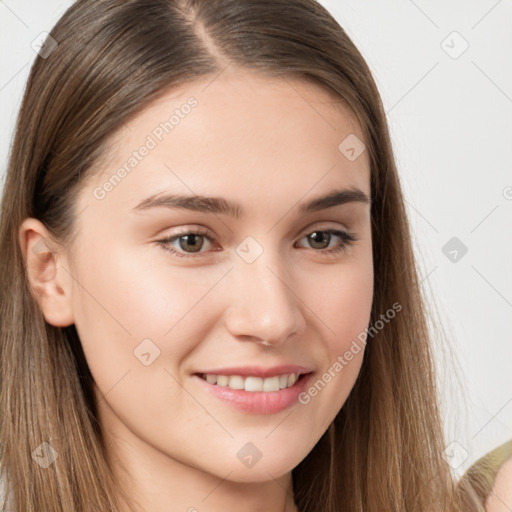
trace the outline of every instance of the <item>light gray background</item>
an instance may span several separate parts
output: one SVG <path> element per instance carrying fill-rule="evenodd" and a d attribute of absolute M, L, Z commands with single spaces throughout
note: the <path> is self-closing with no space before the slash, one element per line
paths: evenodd
<path fill-rule="evenodd" d="M 448 444 L 446 460 L 458 475 L 488 450 L 512 438 L 512 32 L 512 0 L 431 1 L 423 0 L 322 0 L 322 4 L 330 10 L 358 47 L 370 65 L 380 90 L 387 113 L 413 231 L 415 248 L 425 291 L 440 312 L 440 320 L 448 336 L 450 352 L 443 342 L 436 348 Z M 14 124 L 28 72 L 35 56 L 30 44 L 44 31 L 48 31 L 72 1 L 0 0 L 0 174 L 3 182 Z M 443 252 L 443 247 L 454 236 L 468 248 L 468 252 L 454 263 Z"/>

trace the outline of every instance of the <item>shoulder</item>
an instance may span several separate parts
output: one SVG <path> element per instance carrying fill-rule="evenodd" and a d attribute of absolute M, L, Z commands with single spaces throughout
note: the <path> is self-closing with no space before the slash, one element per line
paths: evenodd
<path fill-rule="evenodd" d="M 469 468 L 463 476 L 459 485 L 460 488 L 470 489 L 470 491 L 480 503 L 486 507 L 486 512 L 510 512 L 512 509 L 512 440 L 496 448 L 482 457 Z"/>
<path fill-rule="evenodd" d="M 509 512 L 512 508 L 512 454 L 503 464 L 500 468 L 497 475 L 492 489 L 487 499 L 486 506 L 486 512 Z"/>

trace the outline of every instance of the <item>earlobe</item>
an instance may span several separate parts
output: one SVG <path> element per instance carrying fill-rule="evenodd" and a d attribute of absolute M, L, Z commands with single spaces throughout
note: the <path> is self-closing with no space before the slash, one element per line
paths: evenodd
<path fill-rule="evenodd" d="M 25 264 L 28 282 L 34 297 L 38 303 L 47 322 L 57 327 L 65 327 L 74 323 L 74 319 L 72 307 L 72 280 L 65 250 L 53 241 L 44 224 L 35 218 L 26 218 L 19 228 L 19 242 Z"/>

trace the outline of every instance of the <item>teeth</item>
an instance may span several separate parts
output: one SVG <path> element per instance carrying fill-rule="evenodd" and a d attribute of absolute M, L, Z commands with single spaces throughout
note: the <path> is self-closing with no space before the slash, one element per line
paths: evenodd
<path fill-rule="evenodd" d="M 244 389 L 245 385 L 244 380 L 241 376 L 230 376 L 229 379 L 228 387 L 232 388 L 233 389 Z"/>
<path fill-rule="evenodd" d="M 243 390 L 251 392 L 273 392 L 293 386 L 298 379 L 299 374 L 294 373 L 271 377 L 264 379 L 260 377 L 252 376 L 244 377 L 236 375 L 232 376 L 205 374 L 201 375 L 208 383 L 237 390 Z"/>
<path fill-rule="evenodd" d="M 226 376 L 221 375 L 217 376 L 217 385 L 225 387 L 228 386 L 229 381 L 229 377 L 227 376 Z"/>
<path fill-rule="evenodd" d="M 279 375 L 274 377 L 264 379 L 263 384 L 263 391 L 267 392 L 278 391 L 279 391 Z"/>
<path fill-rule="evenodd" d="M 246 377 L 245 381 L 244 390 L 254 392 L 259 391 L 263 391 L 263 379 L 259 377 Z"/>
<path fill-rule="evenodd" d="M 216 375 L 212 375 L 208 374 L 206 377 L 207 382 L 211 384 L 216 384 L 217 382 L 217 377 Z"/>

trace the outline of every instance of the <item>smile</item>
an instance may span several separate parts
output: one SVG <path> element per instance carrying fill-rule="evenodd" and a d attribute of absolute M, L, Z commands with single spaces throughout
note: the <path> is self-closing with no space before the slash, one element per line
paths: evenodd
<path fill-rule="evenodd" d="M 314 375 L 313 371 L 306 373 L 287 373 L 268 377 L 213 374 L 214 373 L 197 373 L 193 375 L 194 381 L 198 384 L 200 389 L 229 406 L 247 413 L 266 415 L 278 413 L 298 403 L 298 397 L 304 390 Z"/>
<path fill-rule="evenodd" d="M 239 375 L 233 375 L 229 376 L 225 375 L 205 374 L 199 376 L 210 384 L 237 390 L 244 390 L 250 392 L 274 392 L 291 387 L 296 383 L 299 378 L 300 374 L 296 373 L 291 373 L 265 378 L 254 376 L 248 376 L 244 377 Z"/>

